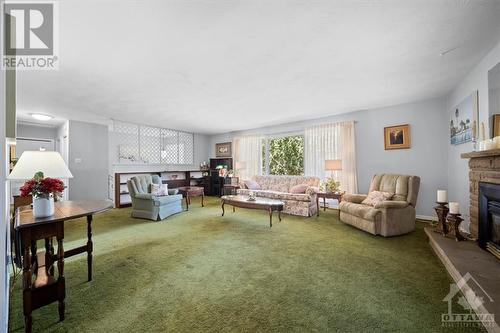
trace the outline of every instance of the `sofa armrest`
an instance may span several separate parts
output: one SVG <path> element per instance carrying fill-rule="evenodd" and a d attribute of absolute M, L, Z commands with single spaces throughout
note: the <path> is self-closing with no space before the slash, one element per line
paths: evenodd
<path fill-rule="evenodd" d="M 168 195 L 174 195 L 178 194 L 179 190 L 177 189 L 168 189 Z"/>
<path fill-rule="evenodd" d="M 318 187 L 312 186 L 308 186 L 305 192 L 305 193 L 309 195 L 313 195 L 317 194 L 320 190 L 320 188 Z"/>
<path fill-rule="evenodd" d="M 374 207 L 374 208 L 379 209 L 385 208 L 392 209 L 399 209 L 406 208 L 409 204 L 408 202 L 404 201 L 383 201 L 379 203 L 377 203 Z"/>
<path fill-rule="evenodd" d="M 342 199 L 342 201 L 350 202 L 360 204 L 365 198 L 366 200 L 367 195 L 363 194 L 345 194 Z"/>
<path fill-rule="evenodd" d="M 136 199 L 151 200 L 155 199 L 154 198 L 154 196 L 152 194 L 148 193 L 137 193 L 135 196 Z"/>

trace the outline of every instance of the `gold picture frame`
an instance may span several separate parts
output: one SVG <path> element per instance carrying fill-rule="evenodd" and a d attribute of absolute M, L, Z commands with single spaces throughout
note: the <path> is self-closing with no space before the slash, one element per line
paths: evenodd
<path fill-rule="evenodd" d="M 404 149 L 408 149 L 411 147 L 410 136 L 410 124 L 404 124 L 402 125 L 398 125 L 394 126 L 384 127 L 384 142 L 385 150 Z"/>
<path fill-rule="evenodd" d="M 227 142 L 223 143 L 216 143 L 216 156 L 217 158 L 221 158 L 232 157 L 232 143 L 230 142 Z"/>
<path fill-rule="evenodd" d="M 492 122 L 493 126 L 492 127 L 493 133 L 493 137 L 500 136 L 500 114 L 494 114 L 492 117 Z"/>
<path fill-rule="evenodd" d="M 15 162 L 17 162 L 15 150 L 16 145 L 11 145 L 9 148 L 9 168 L 11 172 L 14 168 Z"/>

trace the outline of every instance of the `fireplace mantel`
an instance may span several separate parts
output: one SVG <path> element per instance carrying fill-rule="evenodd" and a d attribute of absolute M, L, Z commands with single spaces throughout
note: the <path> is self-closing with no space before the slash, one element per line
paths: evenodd
<path fill-rule="evenodd" d="M 496 149 L 492 150 L 470 152 L 461 154 L 461 157 L 465 159 L 469 159 L 469 180 L 470 202 L 470 231 L 471 235 L 474 239 L 478 238 L 479 199 L 479 183 L 483 182 L 496 184 L 500 184 L 500 149 Z"/>
<path fill-rule="evenodd" d="M 468 158 L 476 158 L 485 157 L 500 156 L 500 149 L 493 149 L 491 150 L 479 151 L 475 151 L 461 154 L 461 157 L 465 159 Z"/>

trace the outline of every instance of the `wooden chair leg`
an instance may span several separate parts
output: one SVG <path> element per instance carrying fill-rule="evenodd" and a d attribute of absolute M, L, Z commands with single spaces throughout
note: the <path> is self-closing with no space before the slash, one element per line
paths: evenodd
<path fill-rule="evenodd" d="M 88 281 L 92 281 L 92 261 L 93 257 L 92 252 L 93 252 L 92 231 L 92 225 L 91 227 L 92 221 L 92 215 L 88 215 L 87 218 L 87 235 L 88 239 L 87 244 L 87 255 L 88 275 Z"/>
<path fill-rule="evenodd" d="M 58 281 L 59 285 L 58 294 L 58 307 L 59 317 L 60 321 L 64 321 L 65 317 L 65 298 L 64 265 L 64 254 L 63 239 L 62 235 L 57 235 L 58 251 L 58 259 L 57 263 L 58 269 Z"/>
<path fill-rule="evenodd" d="M 23 253 L 23 302 L 24 312 L 25 330 L 27 333 L 31 333 L 32 329 L 32 323 L 31 294 L 31 286 L 32 282 L 31 269 L 31 259 L 30 250 L 29 246 L 25 246 Z"/>

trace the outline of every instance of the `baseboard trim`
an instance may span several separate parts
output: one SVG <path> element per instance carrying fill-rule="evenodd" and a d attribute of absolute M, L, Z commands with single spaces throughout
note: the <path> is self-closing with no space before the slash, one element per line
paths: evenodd
<path fill-rule="evenodd" d="M 416 215 L 416 218 L 420 220 L 431 222 L 435 222 L 438 221 L 437 217 L 433 216 L 421 215 Z"/>

